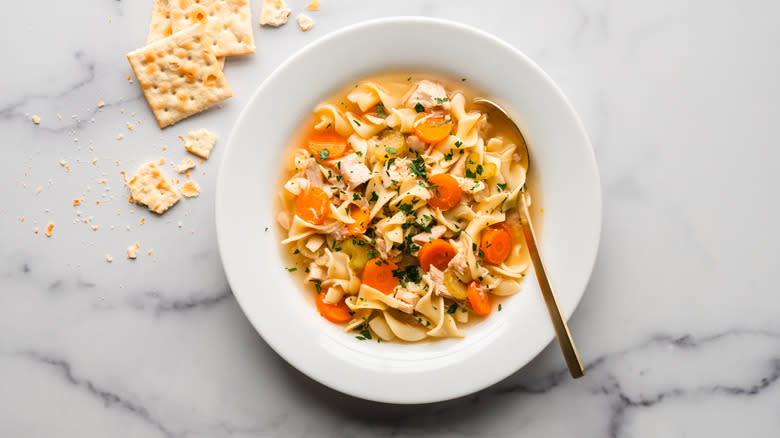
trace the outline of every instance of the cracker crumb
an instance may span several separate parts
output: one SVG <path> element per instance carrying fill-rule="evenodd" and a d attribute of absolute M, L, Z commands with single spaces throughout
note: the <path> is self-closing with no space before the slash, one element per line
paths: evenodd
<path fill-rule="evenodd" d="M 174 169 L 178 173 L 184 173 L 191 169 L 195 168 L 196 167 L 196 163 L 190 158 L 189 157 L 185 157 L 180 165 L 179 165 Z"/>
<path fill-rule="evenodd" d="M 179 222 L 178 223 L 178 227 L 181 228 L 182 228 L 183 224 L 181 221 Z"/>
<path fill-rule="evenodd" d="M 61 114 L 58 113 L 57 116 L 58 120 L 62 120 L 62 118 Z"/>
<path fill-rule="evenodd" d="M 305 8 L 308 10 L 312 10 L 316 11 L 320 9 L 320 0 L 312 0 Z"/>
<path fill-rule="evenodd" d="M 91 164 L 96 165 L 98 161 L 98 159 L 97 158 L 93 158 L 93 161 L 92 159 Z"/>
<path fill-rule="evenodd" d="M 120 108 L 120 113 L 124 114 L 123 113 L 126 111 L 122 108 Z"/>
<path fill-rule="evenodd" d="M 59 160 L 58 162 L 62 167 L 63 165 L 63 167 L 67 165 L 67 161 L 63 160 Z"/>
<path fill-rule="evenodd" d="M 39 229 L 38 227 L 34 227 L 33 231 L 34 231 L 35 234 L 38 234 L 39 233 Z"/>
<path fill-rule="evenodd" d="M 147 255 L 151 256 L 153 251 L 154 250 L 149 250 L 147 253 Z"/>
<path fill-rule="evenodd" d="M 32 119 L 33 123 L 37 125 L 40 124 L 41 120 L 39 116 L 35 115 L 33 115 L 31 119 Z"/>
<path fill-rule="evenodd" d="M 164 151 L 168 150 L 167 149 L 167 146 L 166 145 L 162 145 L 161 149 Z"/>
<path fill-rule="evenodd" d="M 79 206 L 81 204 L 81 200 L 79 199 L 74 199 L 73 202 L 73 206 Z M 79 213 L 80 215 L 80 212 Z"/>
<path fill-rule="evenodd" d="M 99 228 L 100 227 L 93 225 L 91 228 L 94 230 L 92 231 L 97 231 Z"/>
<path fill-rule="evenodd" d="M 98 108 L 102 108 L 105 105 L 103 101 L 100 101 L 97 105 Z"/>
<path fill-rule="evenodd" d="M 42 187 L 39 186 L 36 190 L 36 194 L 42 193 L 40 192 L 43 190 Z"/>
<path fill-rule="evenodd" d="M 127 258 L 130 259 L 136 259 L 137 255 L 137 249 L 139 248 L 139 244 L 137 241 L 135 244 L 128 247 L 127 250 Z"/>
<path fill-rule="evenodd" d="M 187 134 L 187 138 L 185 144 L 185 149 L 190 152 L 204 159 L 208 159 L 211 151 L 215 145 L 216 139 L 216 135 L 205 129 L 201 129 L 194 131 L 189 131 Z"/>
<path fill-rule="evenodd" d="M 127 124 L 127 129 L 131 131 L 134 130 L 134 126 L 132 124 L 128 123 Z"/>
<path fill-rule="evenodd" d="M 106 184 L 107 182 L 107 180 L 105 179 L 102 179 L 98 180 L 98 183 L 102 184 Z"/>
<path fill-rule="evenodd" d="M 287 5 L 284 0 L 264 0 L 259 20 L 260 26 L 269 26 L 278 27 L 283 25 L 287 22 L 292 11 Z"/>
<path fill-rule="evenodd" d="M 299 27 L 301 31 L 306 32 L 312 28 L 314 23 L 313 19 L 305 14 L 301 13 L 296 17 Z"/>
<path fill-rule="evenodd" d="M 146 224 L 145 223 L 145 218 L 141 218 L 140 221 L 140 225 Z"/>
<path fill-rule="evenodd" d="M 25 217 L 21 217 L 19 218 L 20 222 L 24 222 L 25 221 Z"/>
<path fill-rule="evenodd" d="M 124 138 L 123 134 L 120 133 L 116 138 L 118 140 L 122 140 Z"/>
<path fill-rule="evenodd" d="M 105 257 L 106 261 L 109 263 L 110 263 L 114 260 L 113 259 L 111 256 L 107 254 Z"/>
<path fill-rule="evenodd" d="M 198 184 L 194 181 L 187 181 L 179 188 L 182 195 L 189 198 L 192 197 L 197 197 L 200 193 L 200 188 Z"/>
<path fill-rule="evenodd" d="M 166 158 L 162 157 L 160 158 L 158 163 L 161 165 L 165 163 L 165 159 Z"/>
<path fill-rule="evenodd" d="M 47 225 L 45 232 L 45 233 L 47 237 L 51 237 L 53 233 L 54 224 L 55 223 L 51 222 Z M 36 229 L 37 231 L 37 228 Z"/>

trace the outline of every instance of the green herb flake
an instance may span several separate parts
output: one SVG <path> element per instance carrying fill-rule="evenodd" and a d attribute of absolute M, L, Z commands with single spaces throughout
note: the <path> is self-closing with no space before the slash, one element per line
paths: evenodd
<path fill-rule="evenodd" d="M 498 311 L 502 311 L 502 304 L 499 304 L 498 307 Z"/>
<path fill-rule="evenodd" d="M 458 307 L 458 303 L 454 303 L 447 308 L 447 313 L 449 314 L 453 314 L 457 311 Z"/>
<path fill-rule="evenodd" d="M 288 268 L 284 268 L 289 272 L 293 272 L 297 271 L 297 268 L 295 267 L 286 267 Z"/>
<path fill-rule="evenodd" d="M 388 115 L 383 104 L 382 103 L 378 103 L 376 106 L 376 110 L 377 116 L 382 117 L 387 117 Z"/>
<path fill-rule="evenodd" d="M 325 160 L 329 157 L 330 153 L 328 149 L 323 149 L 318 152 L 318 154 L 319 158 L 324 161 Z"/>
<path fill-rule="evenodd" d="M 450 100 L 446 97 L 443 98 L 437 97 L 436 96 L 435 100 L 438 105 L 440 105 L 444 104 L 444 103 L 449 101 Z"/>
<path fill-rule="evenodd" d="M 359 127 L 361 126 L 361 123 L 358 121 L 354 119 L 353 118 L 353 123 Z"/>
<path fill-rule="evenodd" d="M 425 111 L 425 107 L 419 102 L 417 102 L 414 107 L 415 111 L 418 113 L 424 112 Z"/>
<path fill-rule="evenodd" d="M 397 149 L 396 149 L 392 147 L 385 147 L 385 151 L 389 154 L 393 155 L 397 155 L 398 153 Z"/>

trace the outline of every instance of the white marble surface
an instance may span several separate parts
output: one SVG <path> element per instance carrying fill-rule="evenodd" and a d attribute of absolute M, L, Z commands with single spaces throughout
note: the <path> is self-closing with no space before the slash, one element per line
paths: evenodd
<path fill-rule="evenodd" d="M 124 79 L 130 70 L 123 54 L 144 43 L 151 1 L 69 1 L 7 3 L 0 18 L 3 60 L 0 87 L 0 131 L 4 136 L 0 169 L 0 433 L 2 437 L 80 436 L 207 437 L 290 436 L 449 436 L 774 437 L 780 435 L 780 308 L 777 281 L 780 240 L 776 187 L 780 181 L 780 103 L 780 3 L 772 1 L 517 1 L 508 2 L 441 1 L 359 2 L 324 0 L 313 30 L 304 35 L 291 23 L 277 31 L 254 27 L 258 48 L 256 56 L 228 60 L 226 74 L 236 96 L 223 107 L 159 131 L 136 84 Z M 582 381 L 570 381 L 555 343 L 528 366 L 497 385 L 464 399 L 424 406 L 381 405 L 346 397 L 307 379 L 274 354 L 243 317 L 227 285 L 216 250 L 212 199 L 223 142 L 195 175 L 204 192 L 159 219 L 128 203 L 120 172 L 161 156 L 178 162 L 185 154 L 176 136 L 193 127 L 209 127 L 225 140 L 237 115 L 256 86 L 286 57 L 315 38 L 360 20 L 389 15 L 423 15 L 451 19 L 493 32 L 530 55 L 557 81 L 581 115 L 594 144 L 604 187 L 604 221 L 600 253 L 588 290 L 570 323 L 589 373 Z M 142 253 L 134 264 L 124 259 L 124 248 L 138 240 Z M 52 239 L 32 232 L 52 220 L 56 225 Z M 77 209 L 92 223 L 74 222 Z M 86 204 L 74 209 L 73 198 L 84 198 Z M 289 1 L 298 12 L 307 1 Z M 33 113 L 42 118 L 38 127 L 29 120 Z M 259 13 L 260 0 L 252 0 L 254 16 Z M 70 172 L 57 163 L 67 159 Z"/>

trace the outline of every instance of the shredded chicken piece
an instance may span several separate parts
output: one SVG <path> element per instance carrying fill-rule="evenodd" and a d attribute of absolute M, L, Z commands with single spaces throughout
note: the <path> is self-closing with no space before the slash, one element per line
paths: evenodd
<path fill-rule="evenodd" d="M 340 170 L 343 177 L 349 184 L 350 188 L 354 188 L 359 185 L 368 181 L 371 177 L 371 171 L 366 167 L 355 153 L 347 155 L 340 160 Z"/>
<path fill-rule="evenodd" d="M 395 298 L 404 304 L 397 309 L 401 311 L 408 314 L 412 314 L 415 306 L 420 299 L 419 295 L 403 287 L 397 289 L 395 294 Z"/>
<path fill-rule="evenodd" d="M 405 102 L 405 107 L 413 108 L 419 103 L 427 110 L 436 107 L 441 107 L 446 110 L 450 110 L 450 105 L 445 88 L 440 83 L 427 80 L 421 80 L 416 83 L 414 87 L 407 95 Z"/>
<path fill-rule="evenodd" d="M 322 173 L 319 166 L 314 159 L 310 159 L 303 171 L 304 177 L 308 180 L 309 184 L 317 187 L 322 188 L 324 184 L 324 179 Z"/>
<path fill-rule="evenodd" d="M 444 284 L 443 277 L 443 272 L 434 266 L 431 265 L 428 273 L 422 277 L 427 281 L 429 285 L 433 290 L 434 294 L 438 296 L 442 296 L 447 298 L 454 299 L 454 296 L 451 295 Z"/>
<path fill-rule="evenodd" d="M 446 232 L 447 228 L 442 225 L 436 225 L 431 228 L 430 232 L 420 233 L 412 237 L 412 241 L 417 244 L 421 245 L 430 241 L 434 239 L 438 239 Z"/>
<path fill-rule="evenodd" d="M 312 261 L 309 265 L 309 272 L 307 277 L 307 281 L 315 280 L 320 281 L 324 281 L 327 277 L 327 268 L 324 267 Z"/>
<path fill-rule="evenodd" d="M 468 279 L 470 275 L 470 271 L 468 268 L 468 259 L 466 254 L 461 247 L 454 257 L 449 261 L 448 268 L 452 270 L 461 280 Z"/>
<path fill-rule="evenodd" d="M 392 185 L 393 181 L 398 182 L 403 180 L 412 174 L 409 169 L 410 160 L 405 157 L 401 157 L 394 160 L 389 166 L 385 165 L 382 169 L 380 174 L 382 179 L 382 183 L 387 187 Z"/>

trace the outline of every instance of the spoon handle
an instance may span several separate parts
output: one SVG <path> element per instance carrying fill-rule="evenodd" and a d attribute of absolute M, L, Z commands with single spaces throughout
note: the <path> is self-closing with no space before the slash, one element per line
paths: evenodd
<path fill-rule="evenodd" d="M 547 273 L 538 251 L 536 238 L 530 218 L 524 192 L 518 195 L 518 205 L 524 237 L 529 250 L 530 257 L 534 267 L 540 288 L 561 349 L 566 361 L 571 376 L 575 379 L 584 376 L 584 369 L 570 333 L 567 323 L 560 310 L 553 289 L 549 282 Z"/>

